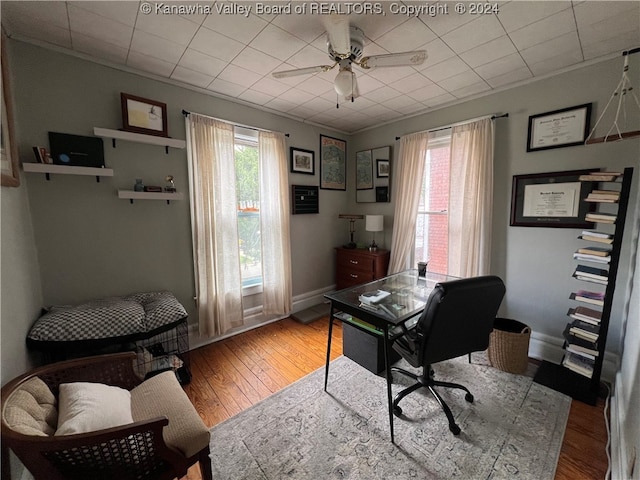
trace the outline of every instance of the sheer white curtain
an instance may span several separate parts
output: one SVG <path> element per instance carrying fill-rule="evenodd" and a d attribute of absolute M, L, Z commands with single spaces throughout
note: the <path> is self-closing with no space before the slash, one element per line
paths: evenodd
<path fill-rule="evenodd" d="M 398 160 L 396 168 L 398 180 L 395 190 L 395 198 L 394 223 L 391 246 L 391 254 L 388 274 L 400 272 L 408 268 L 414 244 L 417 215 L 426 159 L 429 132 L 419 132 L 403 136 L 400 141 Z"/>
<path fill-rule="evenodd" d="M 467 277 L 488 274 L 490 269 L 491 234 L 493 203 L 493 169 L 494 135 L 493 121 L 488 117 L 477 121 L 452 127 L 450 165 L 449 246 L 449 273 L 456 276 Z"/>
<path fill-rule="evenodd" d="M 234 125 L 192 113 L 186 118 L 190 195 L 196 295 L 200 335 L 217 336 L 243 324 L 242 287 L 238 241 L 234 139 Z"/>
<path fill-rule="evenodd" d="M 292 293 L 290 239 L 288 172 L 287 166 L 286 143 L 284 135 L 280 133 L 259 131 L 259 138 L 260 202 L 261 237 L 262 245 L 263 293 L 263 314 L 290 314 L 292 308 Z"/>

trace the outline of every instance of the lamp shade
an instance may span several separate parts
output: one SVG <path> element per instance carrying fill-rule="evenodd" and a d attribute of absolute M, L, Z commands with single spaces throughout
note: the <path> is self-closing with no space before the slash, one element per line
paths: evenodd
<path fill-rule="evenodd" d="M 353 89 L 353 79 L 354 73 L 349 69 L 341 69 L 335 79 L 334 86 L 336 93 L 341 96 L 351 96 Z"/>
<path fill-rule="evenodd" d="M 383 231 L 384 215 L 366 215 L 365 226 L 366 231 L 374 232 L 378 232 Z"/>

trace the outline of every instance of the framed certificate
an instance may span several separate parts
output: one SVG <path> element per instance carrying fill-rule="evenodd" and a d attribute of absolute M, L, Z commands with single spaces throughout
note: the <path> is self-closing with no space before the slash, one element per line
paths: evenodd
<path fill-rule="evenodd" d="M 556 148 L 572 146 L 584 144 L 589 132 L 592 103 L 582 105 L 563 109 L 541 114 L 535 115 L 529 117 L 527 144 L 527 152 Z"/>
<path fill-rule="evenodd" d="M 581 228 L 591 228 L 593 224 L 585 220 L 586 214 L 593 210 L 593 205 L 584 200 L 593 187 L 595 182 L 579 181 L 580 175 L 588 174 L 590 170 L 570 171 L 513 176 L 510 226 L 519 226 Z"/>

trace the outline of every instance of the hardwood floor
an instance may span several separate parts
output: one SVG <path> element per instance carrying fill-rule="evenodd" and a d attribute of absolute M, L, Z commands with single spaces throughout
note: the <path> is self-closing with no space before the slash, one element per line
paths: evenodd
<path fill-rule="evenodd" d="M 325 317 L 305 326 L 291 319 L 279 321 L 194 350 L 191 354 L 192 381 L 184 389 L 206 424 L 211 427 L 229 418 L 324 365 L 326 352 L 328 321 Z M 600 399 L 597 406 L 593 407 L 573 400 L 556 473 L 555 480 L 587 480 L 604 479 L 608 466 L 606 452 L 607 434 L 603 415 L 604 401 Z M 334 323 L 331 358 L 335 359 L 342 354 L 342 327 Z M 189 480 L 200 479 L 199 468 L 194 466 L 185 478 Z"/>

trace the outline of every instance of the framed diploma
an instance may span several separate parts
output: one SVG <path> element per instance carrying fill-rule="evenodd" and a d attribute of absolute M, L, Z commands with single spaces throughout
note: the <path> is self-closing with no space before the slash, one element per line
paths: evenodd
<path fill-rule="evenodd" d="M 527 152 L 556 148 L 572 146 L 584 144 L 589 132 L 592 103 L 582 105 L 563 109 L 541 114 L 530 116 L 528 126 Z"/>
<path fill-rule="evenodd" d="M 579 181 L 580 175 L 588 174 L 589 170 L 569 171 L 513 176 L 510 226 L 517 226 L 580 228 L 591 228 L 593 224 L 585 220 L 586 213 L 593 211 L 593 204 L 584 200 L 594 187 L 594 182 Z"/>

